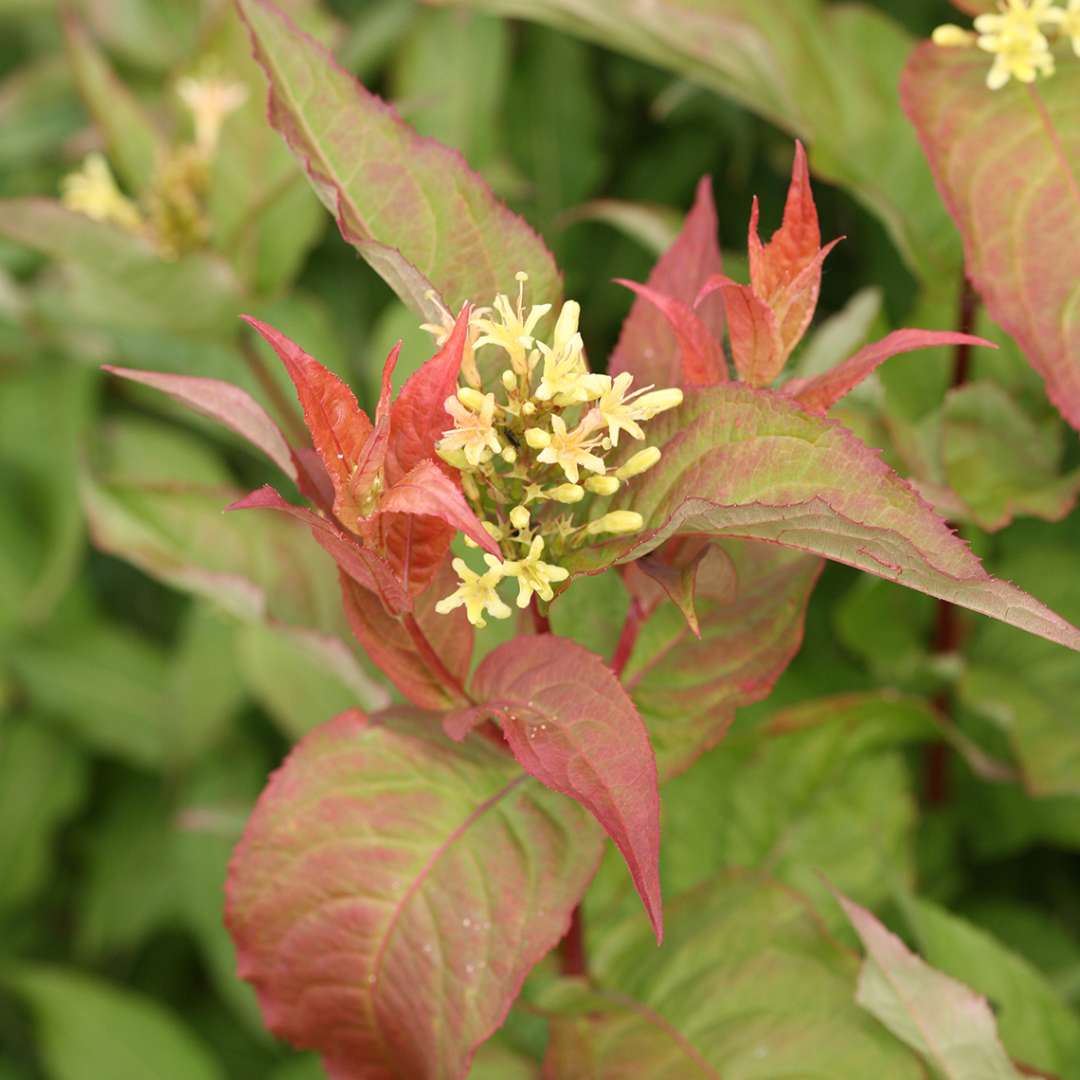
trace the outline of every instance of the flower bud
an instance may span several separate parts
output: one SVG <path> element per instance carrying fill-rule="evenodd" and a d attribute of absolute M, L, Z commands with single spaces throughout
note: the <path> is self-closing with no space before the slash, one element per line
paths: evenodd
<path fill-rule="evenodd" d="M 626 463 L 616 470 L 615 476 L 624 481 L 648 471 L 659 461 L 662 455 L 661 450 L 656 447 L 649 447 L 635 453 Z"/>
<path fill-rule="evenodd" d="M 513 508 L 510 512 L 509 517 L 511 522 L 516 529 L 521 530 L 528 528 L 531 516 L 527 508 L 523 504 Z"/>
<path fill-rule="evenodd" d="M 934 29 L 932 36 L 933 43 L 940 47 L 964 47 L 974 45 L 977 36 L 972 32 L 953 24 L 944 24 Z"/>
<path fill-rule="evenodd" d="M 530 416 L 534 415 L 536 411 L 536 407 L 534 403 L 530 401 L 526 401 L 522 406 L 522 414 L 526 416 Z"/>
<path fill-rule="evenodd" d="M 502 385 L 507 392 L 512 392 L 517 389 L 518 381 L 516 374 L 512 370 L 508 369 L 503 371 L 501 378 Z"/>
<path fill-rule="evenodd" d="M 584 485 L 587 490 L 595 494 L 602 496 L 609 496 L 614 494 L 618 489 L 620 485 L 619 479 L 613 475 L 604 475 L 602 476 L 593 476 L 587 479 Z"/>
<path fill-rule="evenodd" d="M 506 446 L 501 452 L 501 456 L 504 461 L 509 464 L 514 464 L 517 459 L 517 450 L 512 446 Z"/>
<path fill-rule="evenodd" d="M 480 491 L 475 479 L 470 473 L 466 472 L 461 474 L 461 478 L 462 488 L 467 497 L 477 503 L 480 498 Z"/>
<path fill-rule="evenodd" d="M 684 400 L 683 390 L 676 388 L 669 388 L 649 392 L 638 398 L 635 404 L 637 415 L 644 421 L 652 418 L 661 412 L 680 406 Z"/>
<path fill-rule="evenodd" d="M 570 504 L 579 502 L 584 498 L 585 490 L 580 485 L 569 483 L 565 483 L 557 487 L 547 490 L 544 494 L 546 497 L 562 503 Z"/>
<path fill-rule="evenodd" d="M 644 526 L 644 519 L 639 513 L 631 511 L 612 511 L 589 524 L 586 528 L 587 535 L 596 535 L 606 532 L 616 534 L 637 532 Z"/>
<path fill-rule="evenodd" d="M 473 412 L 479 413 L 485 404 L 485 395 L 479 391 L 471 387 L 460 387 L 457 392 L 457 396 L 460 402 Z"/>
<path fill-rule="evenodd" d="M 551 437 L 549 433 L 539 428 L 530 428 L 525 430 L 525 439 L 530 447 L 537 450 L 542 450 L 549 446 L 551 441 Z"/>

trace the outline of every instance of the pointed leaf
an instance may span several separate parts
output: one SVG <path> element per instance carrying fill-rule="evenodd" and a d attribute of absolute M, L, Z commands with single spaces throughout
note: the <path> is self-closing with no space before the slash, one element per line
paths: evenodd
<path fill-rule="evenodd" d="M 783 367 L 787 356 L 781 334 L 779 322 L 773 309 L 749 287 L 721 275 L 709 279 L 702 288 L 697 302 L 702 302 L 715 292 L 720 292 L 725 306 L 733 359 L 741 381 L 753 386 L 766 386 L 772 383 Z"/>
<path fill-rule="evenodd" d="M 386 463 L 387 480 L 392 485 L 422 461 L 429 459 L 436 460 L 435 447 L 449 421 L 444 406 L 445 400 L 456 392 L 464 347 L 467 339 L 470 309 L 466 307 L 460 313 L 451 334 L 438 352 L 407 380 L 393 404 L 391 416 L 391 434 Z"/>
<path fill-rule="evenodd" d="M 730 565 L 726 557 L 712 549 L 708 541 L 686 536 L 669 541 L 656 551 L 627 565 L 624 570 L 624 582 L 644 613 L 651 614 L 665 597 L 678 607 L 694 635 L 700 638 L 700 626 L 695 607 L 695 594 L 699 569 L 704 559 L 711 554 L 722 557 L 725 566 Z"/>
<path fill-rule="evenodd" d="M 510 758 L 477 739 L 461 747 L 447 741 L 429 715 L 400 712 L 372 721 L 354 711 L 325 724 L 301 741 L 263 793 L 232 861 L 227 891 L 226 920 L 237 946 L 240 974 L 255 985 L 267 1024 L 277 1036 L 320 1053 L 329 1076 L 338 1080 L 393 1080 L 401 1076 L 465 1078 L 473 1051 L 500 1025 L 529 970 L 560 939 L 600 857 L 599 834 L 580 807 L 531 781 Z"/>
<path fill-rule="evenodd" d="M 1017 340 L 1032 365 L 1046 380 L 1048 394 L 1069 423 L 1080 429 L 1080 312 L 1076 283 L 1080 278 L 1080 247 L 1075 243 L 1080 221 L 1080 65 L 1063 62 L 1055 76 L 1030 88 L 1014 83 L 995 93 L 986 89 L 986 55 L 978 50 L 944 49 L 925 42 L 911 57 L 902 80 L 902 104 L 918 133 L 943 199 L 964 239 L 967 271 L 995 321 Z"/>
<path fill-rule="evenodd" d="M 250 30 L 255 53 L 270 82 L 270 118 L 307 171 L 317 194 L 334 216 L 343 235 L 416 313 L 437 324 L 442 318 L 431 292 L 454 311 L 467 299 L 489 304 L 496 292 L 513 293 L 517 271 L 529 272 L 532 295 L 556 302 L 562 289 L 552 256 L 528 225 L 495 199 L 486 183 L 468 169 L 458 153 L 415 134 L 390 107 L 365 89 L 335 63 L 330 53 L 300 30 L 269 0 L 236 0 Z"/>
<path fill-rule="evenodd" d="M 340 575 L 341 592 L 346 615 L 355 636 L 370 658 L 411 703 L 427 709 L 446 709 L 461 706 L 465 697 L 460 690 L 451 686 L 420 649 L 417 639 L 402 619 L 390 613 L 375 593 L 363 587 L 343 571 Z M 455 589 L 457 580 L 445 558 L 430 584 L 415 600 L 412 615 L 416 622 L 416 631 L 422 635 L 438 663 L 460 685 L 469 668 L 473 645 L 473 630 L 462 607 L 445 616 L 435 613 L 434 604 Z"/>
<path fill-rule="evenodd" d="M 136 98 L 118 78 L 74 11 L 64 10 L 62 20 L 67 56 L 80 93 L 95 123 L 104 136 L 109 157 L 133 194 L 138 197 L 149 187 L 154 171 L 165 153 L 165 142 Z"/>
<path fill-rule="evenodd" d="M 480 547 L 494 555 L 501 557 L 499 546 L 481 525 L 479 520 L 466 501 L 459 487 L 432 461 L 422 461 L 395 485 L 384 492 L 377 507 L 377 513 L 393 513 L 435 517 L 474 540 Z"/>
<path fill-rule="evenodd" d="M 497 648 L 480 663 L 470 687 L 481 709 L 495 713 L 516 759 L 534 776 L 549 787 L 580 802 L 598 820 L 622 852 L 659 942 L 663 936 L 659 873 L 659 799 L 655 759 L 643 722 L 614 675 L 601 659 L 570 640 L 549 635 L 520 637 Z"/>
<path fill-rule="evenodd" d="M 1020 1074 L 1012 1065 L 999 1040 L 994 1016 L 986 1000 L 959 982 L 929 967 L 869 912 L 837 892 L 838 901 L 867 950 L 858 985 L 857 1001 L 898 1037 L 926 1058 L 946 1080 L 1019 1080 Z"/>
<path fill-rule="evenodd" d="M 646 721 L 664 781 L 686 770 L 700 755 L 723 739 L 738 708 L 766 698 L 802 644 L 805 609 L 822 569 L 822 560 L 767 545 L 726 541 L 714 545 L 698 573 L 697 604 L 701 640 L 696 638 L 679 612 L 664 606 L 645 623 L 623 677 L 625 684 Z"/>
<path fill-rule="evenodd" d="M 830 558 L 1003 621 L 1080 651 L 1080 631 L 1010 583 L 991 578 L 968 548 L 909 486 L 851 433 L 836 423 L 803 412 L 796 403 L 771 392 L 730 385 L 689 392 L 682 407 L 653 420 L 649 437 L 665 454 L 657 466 L 612 497 L 612 509 L 634 509 L 646 518 L 642 534 L 580 551 L 573 559 L 572 570 L 594 569 L 647 553 L 676 532 L 759 538 Z"/>
<path fill-rule="evenodd" d="M 728 377 L 725 359 L 720 341 L 686 303 L 660 293 L 646 286 L 624 279 L 616 279 L 617 283 L 625 286 L 656 307 L 667 321 L 678 342 L 679 352 L 678 386 L 708 386 L 726 382 Z"/>
<path fill-rule="evenodd" d="M 758 232 L 759 206 L 757 198 L 753 200 L 748 240 L 751 282 L 754 292 L 766 302 L 771 302 L 784 293 L 787 289 L 816 258 L 821 248 L 821 238 L 817 212 L 811 188 L 806 154 L 801 141 L 796 140 L 795 154 L 782 225 L 774 234 L 767 245 L 763 245 Z"/>
<path fill-rule="evenodd" d="M 258 402 L 242 389 L 224 381 L 208 378 L 166 374 L 104 365 L 103 370 L 122 378 L 158 389 L 181 403 L 229 428 L 260 450 L 294 482 L 298 482 L 298 472 L 292 452 L 282 432 Z"/>
<path fill-rule="evenodd" d="M 334 560 L 338 567 L 359 584 L 376 594 L 390 612 L 399 612 L 408 608 L 410 603 L 408 594 L 385 560 L 365 546 L 327 517 L 288 502 L 268 484 L 226 507 L 231 511 L 250 509 L 268 509 L 281 512 L 307 525 L 315 539 Z"/>
<path fill-rule="evenodd" d="M 355 470 L 363 458 L 372 432 L 371 422 L 360 408 L 352 391 L 343 381 L 276 329 L 249 316 L 243 318 L 270 344 L 284 365 L 294 385 L 314 446 L 332 482 L 335 494 L 334 514 L 349 523 L 358 516 L 352 485 Z"/>
<path fill-rule="evenodd" d="M 654 292 L 689 305 L 693 303 L 707 278 L 722 272 L 722 260 L 717 238 L 717 221 L 710 180 L 704 176 L 698 185 L 694 203 L 677 238 L 655 265 L 646 284 Z M 609 364 L 611 374 L 630 371 L 639 385 L 674 386 L 680 384 L 682 373 L 681 350 L 673 329 L 661 311 L 643 296 L 638 295 L 622 328 L 619 340 Z M 718 342 L 723 338 L 723 306 L 714 302 L 704 306 L 697 315 Z"/>
<path fill-rule="evenodd" d="M 590 938 L 589 985 L 556 983 L 537 1003 L 553 1016 L 545 1075 L 560 1078 L 648 1078 L 652 1080 L 865 1080 L 876 1076 L 893 1080 L 925 1080 L 925 1070 L 916 1057 L 857 1007 L 853 1000 L 856 966 L 851 955 L 825 930 L 817 913 L 799 894 L 755 873 L 733 873 L 710 876 L 701 886 L 669 902 L 667 941 L 658 950 L 638 918 L 599 923 Z"/>
<path fill-rule="evenodd" d="M 815 377 L 791 380 L 783 385 L 783 392 L 796 400 L 809 411 L 823 414 L 870 375 L 883 363 L 894 356 L 925 348 L 966 345 L 996 348 L 991 342 L 967 334 L 908 329 L 890 333 L 885 339 L 868 345 L 829 371 Z"/>

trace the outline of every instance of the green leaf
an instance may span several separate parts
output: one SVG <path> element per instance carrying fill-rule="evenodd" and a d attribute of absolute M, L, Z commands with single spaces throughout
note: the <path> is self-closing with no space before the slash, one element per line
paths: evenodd
<path fill-rule="evenodd" d="M 939 48 L 927 42 L 914 53 L 905 70 L 901 91 L 903 105 L 918 132 L 944 200 L 965 241 L 965 268 L 995 320 L 1018 341 L 1032 364 L 1046 380 L 1049 397 L 1074 427 L 1080 427 L 1080 312 L 1075 284 L 1080 274 L 1080 249 L 1071 239 L 1080 229 L 1080 141 L 1076 137 L 1080 115 L 1080 66 L 1066 60 L 1053 77 L 1029 88 L 1015 81 L 997 92 L 987 89 L 988 55 L 978 50 Z M 987 176 L 995 177 L 990 189 L 982 183 Z"/>
<path fill-rule="evenodd" d="M 613 496 L 612 509 L 632 508 L 645 518 L 645 529 L 639 536 L 586 549 L 574 557 L 574 569 L 585 570 L 640 556 L 676 533 L 701 533 L 761 539 L 833 559 L 1006 622 L 1080 651 L 1080 631 L 1037 601 L 1006 582 L 991 579 L 978 560 L 910 486 L 881 462 L 878 455 L 839 425 L 807 414 L 778 395 L 733 384 L 687 393 L 683 407 L 656 417 L 649 437 L 664 450 L 660 464 Z"/>
<path fill-rule="evenodd" d="M 795 892 L 753 874 L 719 875 L 668 903 L 665 947 L 657 950 L 645 927 L 630 920 L 602 927 L 590 939 L 590 971 L 595 989 L 590 991 L 581 984 L 557 987 L 539 1003 L 554 1015 L 545 1075 L 572 1077 L 648 1076 L 651 1080 L 763 1080 L 787 1076 L 808 1080 L 861 1080 L 879 1075 L 894 1080 L 924 1077 L 924 1071 L 913 1055 L 861 1012 L 852 1000 L 856 970 L 852 956 L 826 933 L 812 908 Z"/>
<path fill-rule="evenodd" d="M 121 82 L 74 11 L 66 11 L 63 22 L 67 57 L 83 101 L 104 138 L 109 159 L 133 195 L 140 196 L 149 186 L 157 165 L 166 152 L 165 141 L 132 92 Z"/>
<path fill-rule="evenodd" d="M 737 708 L 765 698 L 800 646 L 806 605 L 821 571 L 822 561 L 767 545 L 726 541 L 711 549 L 698 571 L 697 588 L 700 640 L 693 635 L 682 612 L 667 602 L 644 624 L 623 678 L 648 726 L 663 779 L 679 774 L 725 735 Z"/>
<path fill-rule="evenodd" d="M 1074 508 L 1080 486 L 1080 468 L 1060 473 L 1064 444 L 1062 425 L 1053 417 L 1038 425 L 1005 390 L 992 382 L 975 382 L 949 392 L 942 413 L 941 450 L 946 481 L 968 506 L 974 522 L 991 532 L 1007 526 L 1017 515 L 1030 515 L 1050 521 L 1059 521 Z"/>
<path fill-rule="evenodd" d="M 337 221 L 342 233 L 412 309 L 434 323 L 443 319 L 429 294 L 433 291 L 452 310 L 467 299 L 487 304 L 496 292 L 514 292 L 517 271 L 529 272 L 533 295 L 555 302 L 562 291 L 552 257 L 527 225 L 495 200 L 487 185 L 466 168 L 458 155 L 435 143 L 422 141 L 393 111 L 334 64 L 326 51 L 300 31 L 268 0 L 238 0 L 239 9 L 250 27 L 256 56 L 271 83 L 270 117 L 307 170 L 317 193 Z"/>
<path fill-rule="evenodd" d="M 901 908 L 921 951 L 929 963 L 988 997 L 994 1007 L 1002 1040 L 1012 1057 L 1030 1066 L 1062 1076 L 1073 1076 L 1080 1068 L 1080 1017 L 1067 1007 L 1043 975 L 1023 959 L 982 930 L 927 901 L 914 897 L 905 897 Z"/>
<path fill-rule="evenodd" d="M 27 1001 L 36 1019 L 42 1054 L 52 1080 L 86 1080 L 88 1076 L 125 1080 L 224 1080 L 224 1071 L 182 1022 L 149 998 L 69 970 L 46 967 L 19 968 L 3 977 L 8 986 Z"/>
<path fill-rule="evenodd" d="M 863 5 L 835 5 L 816 0 L 661 0 L 629 9 L 614 0 L 467 0 L 468 5 L 543 22 L 653 63 L 736 100 L 811 146 L 815 173 L 848 189 L 882 220 L 901 252 L 927 278 L 960 272 L 959 249 L 912 130 L 906 124 L 896 99 L 896 84 L 912 41 L 904 30 L 885 15 Z"/>
<path fill-rule="evenodd" d="M 237 329 L 236 314 L 240 305 L 236 282 L 228 265 L 215 255 L 195 253 L 171 261 L 162 259 L 145 239 L 105 223 L 97 222 L 45 198 L 0 199 L 0 235 L 58 260 L 78 270 L 77 289 L 67 292 L 68 318 L 95 327 L 165 331 L 197 337 L 231 335 Z"/>
<path fill-rule="evenodd" d="M 0 718 L 0 867 L 0 915 L 23 905 L 43 887 L 50 876 L 54 832 L 80 805 L 87 791 L 88 781 L 86 762 L 67 740 L 63 739 L 40 717 L 32 715 L 15 718 Z"/>
<path fill-rule="evenodd" d="M 838 901 L 867 950 L 858 983 L 857 1002 L 899 1038 L 921 1054 L 945 1080 L 1020 1080 L 1020 1074 L 1013 1066 L 1000 1043 L 993 1013 L 987 1002 L 963 984 L 928 966 L 863 908 L 837 893 Z"/>

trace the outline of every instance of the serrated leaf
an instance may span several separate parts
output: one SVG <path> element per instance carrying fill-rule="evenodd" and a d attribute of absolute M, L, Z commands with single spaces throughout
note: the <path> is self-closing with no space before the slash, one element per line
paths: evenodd
<path fill-rule="evenodd" d="M 484 658 L 474 675 L 470 689 L 478 704 L 469 711 L 475 715 L 494 713 L 516 759 L 531 774 L 548 787 L 578 801 L 595 817 L 622 852 L 659 942 L 663 934 L 659 871 L 660 809 L 655 756 L 638 712 L 610 668 L 598 657 L 573 642 L 553 635 L 522 636 L 495 649 Z"/>
<path fill-rule="evenodd" d="M 317 194 L 334 216 L 343 235 L 413 310 L 435 324 L 443 319 L 430 291 L 455 311 L 466 299 L 488 304 L 496 292 L 514 292 L 516 272 L 528 271 L 533 294 L 556 301 L 561 291 L 558 273 L 549 252 L 524 222 L 496 200 L 487 185 L 467 168 L 458 154 L 417 135 L 387 106 L 336 65 L 328 52 L 296 28 L 269 0 L 236 0 L 251 32 L 256 57 L 271 83 L 270 118 L 308 172 Z"/>
<path fill-rule="evenodd" d="M 1045 378 L 1050 398 L 1073 427 L 1080 428 L 1080 314 L 1075 282 L 1080 278 L 1080 248 L 1072 241 L 1080 227 L 1080 66 L 1066 61 L 1054 77 L 1029 88 L 1015 82 L 994 93 L 986 87 L 986 55 L 978 50 L 943 49 L 926 42 L 913 54 L 905 71 L 901 91 L 904 108 L 918 133 L 945 202 L 964 239 L 967 271 L 995 320 L 1018 341 L 1033 366 Z"/>
<path fill-rule="evenodd" d="M 868 911 L 837 893 L 838 901 L 867 950 L 858 985 L 857 1001 L 900 1039 L 921 1054 L 947 1080 L 1020 1080 L 1020 1074 L 1012 1065 L 999 1040 L 994 1016 L 986 1000 L 959 982 L 926 965 Z"/>
<path fill-rule="evenodd" d="M 636 537 L 602 545 L 576 555 L 574 569 L 585 570 L 643 555 L 677 532 L 760 538 L 839 561 L 1008 623 L 1080 651 L 1080 631 L 1013 585 L 991 578 L 970 550 L 903 480 L 882 463 L 878 455 L 840 425 L 806 413 L 777 394 L 733 385 L 688 392 L 684 406 L 652 420 L 649 438 L 665 452 L 659 464 L 613 497 L 612 508 L 634 509 L 645 517 L 646 529 Z"/>
<path fill-rule="evenodd" d="M 401 1075 L 464 1078 L 474 1049 L 498 1027 L 527 972 L 560 938 L 599 858 L 599 836 L 581 807 L 534 784 L 510 759 L 477 739 L 461 747 L 447 741 L 429 715 L 397 713 L 377 722 L 352 712 L 320 727 L 301 742 L 264 792 L 231 864 L 226 918 L 237 945 L 241 974 L 256 986 L 268 1026 L 300 1047 L 318 1049 L 331 1078 L 390 1080 Z"/>
<path fill-rule="evenodd" d="M 760 1080 L 787 1076 L 818 1080 L 886 1076 L 893 1080 L 917 1080 L 926 1074 L 915 1057 L 858 1009 L 852 1000 L 856 968 L 851 955 L 825 932 L 814 910 L 797 894 L 755 874 L 719 875 L 669 903 L 666 945 L 658 951 L 647 932 L 627 919 L 596 933 L 589 955 L 593 989 L 556 987 L 540 1004 L 554 1014 L 546 1067 L 550 1076 L 609 1078 L 646 1075 L 651 1080 Z"/>
<path fill-rule="evenodd" d="M 701 638 L 697 640 L 681 612 L 672 606 L 661 607 L 645 624 L 624 674 L 624 682 L 645 719 L 659 760 L 661 776 L 666 779 L 685 770 L 705 751 L 720 742 L 729 727 L 737 708 L 765 698 L 800 647 L 806 606 L 822 569 L 820 560 L 766 545 L 726 541 L 712 550 L 698 572 L 697 605 Z"/>

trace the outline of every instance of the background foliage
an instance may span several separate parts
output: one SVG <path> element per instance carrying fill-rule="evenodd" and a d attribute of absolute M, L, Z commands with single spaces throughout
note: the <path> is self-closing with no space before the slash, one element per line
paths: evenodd
<path fill-rule="evenodd" d="M 398 382 L 431 352 L 414 318 L 340 238 L 265 120 L 265 86 L 230 6 L 209 0 L 88 0 L 60 11 L 52 0 L 0 0 L 0 198 L 49 197 L 89 149 L 106 147 L 128 191 L 146 180 L 138 143 L 187 137 L 174 81 L 211 64 L 250 85 L 249 100 L 228 125 L 209 194 L 213 250 L 165 264 L 131 244 L 103 252 L 36 201 L 0 207 L 0 1079 L 319 1077 L 314 1059 L 289 1053 L 267 1037 L 220 920 L 225 862 L 264 778 L 294 739 L 339 710 L 385 704 L 389 691 L 349 642 L 329 561 L 287 523 L 222 519 L 219 508 L 270 475 L 230 437 L 97 370 L 106 361 L 238 381 L 273 406 L 286 387 L 236 317 L 242 310 L 271 321 L 352 382 L 370 412 L 388 346 L 406 339 Z M 778 223 L 795 133 L 809 142 L 824 236 L 848 236 L 828 262 L 818 331 L 794 362 L 808 373 L 899 325 L 956 326 L 960 304 L 960 246 L 896 96 L 900 70 L 915 40 L 955 14 L 943 1 L 723 3 L 740 28 L 739 47 L 695 56 L 675 26 L 663 39 L 628 21 L 613 35 L 597 2 L 575 23 L 559 3 L 480 5 L 537 21 L 399 0 L 288 4 L 366 85 L 392 99 L 412 125 L 454 147 L 545 236 L 583 309 L 589 354 L 608 355 L 631 299 L 612 277 L 643 279 L 690 204 L 698 177 L 714 176 L 723 246 L 742 251 L 751 195 L 761 196 L 767 231 Z M 672 921 L 696 925 L 703 881 L 751 866 L 805 892 L 834 931 L 855 942 L 816 871 L 881 915 L 933 964 L 990 996 L 1009 1055 L 1058 1077 L 1080 1077 L 1080 736 L 1075 713 L 1080 663 L 1073 654 L 1000 625 L 965 617 L 944 642 L 936 602 L 830 564 L 812 597 L 803 648 L 768 702 L 740 709 L 730 738 L 664 792 L 664 892 L 686 895 Z M 1018 348 L 980 313 L 977 327 L 1004 347 L 976 356 L 967 386 L 951 390 L 954 356 L 944 350 L 896 360 L 844 406 L 843 419 L 943 506 L 991 569 L 1080 620 L 1076 564 L 1080 451 Z M 587 902 L 587 926 L 628 925 L 595 944 L 601 983 L 644 951 L 644 923 L 611 853 Z M 546 1035 L 543 969 L 503 1031 L 478 1058 L 474 1076 L 530 1076 Z M 611 627 L 591 614 L 626 601 L 584 581 L 555 613 L 555 628 L 602 652 Z M 585 1020 L 561 1005 L 555 1045 L 572 1062 Z M 797 953 L 818 930 L 751 896 L 788 927 Z M 713 910 L 718 950 L 754 933 Z M 932 705 L 948 702 L 953 719 L 944 771 Z M 784 66 L 750 63 L 754 33 L 767 33 Z M 823 957 L 817 979 L 851 958 Z M 742 278 L 738 256 L 725 254 L 727 273 Z"/>

